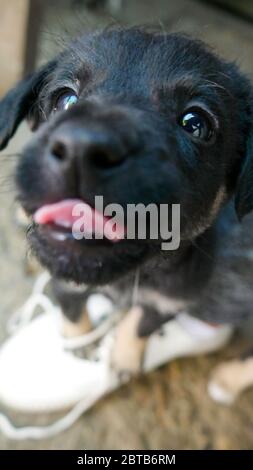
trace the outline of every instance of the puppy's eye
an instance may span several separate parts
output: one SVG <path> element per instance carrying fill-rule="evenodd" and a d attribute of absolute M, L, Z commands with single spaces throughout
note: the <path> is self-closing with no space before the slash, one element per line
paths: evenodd
<path fill-rule="evenodd" d="M 182 116 L 180 120 L 180 124 L 185 131 L 190 134 L 195 138 L 204 141 L 209 141 L 213 135 L 213 131 L 212 126 L 208 118 L 203 115 L 199 112 L 195 111 L 188 111 Z"/>
<path fill-rule="evenodd" d="M 67 110 L 72 106 L 78 101 L 78 97 L 77 96 L 73 91 L 69 90 L 64 92 L 59 96 L 57 98 L 55 102 L 54 109 L 52 110 L 56 111 L 60 111 Z"/>

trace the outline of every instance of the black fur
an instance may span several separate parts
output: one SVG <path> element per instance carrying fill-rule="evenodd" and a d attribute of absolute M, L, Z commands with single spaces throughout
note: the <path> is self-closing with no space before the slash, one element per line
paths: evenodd
<path fill-rule="evenodd" d="M 17 180 L 20 201 L 30 215 L 43 204 L 77 196 L 92 205 L 96 195 L 103 195 L 105 204 L 118 202 L 125 208 L 128 203 L 181 203 L 181 247 L 175 253 L 161 252 L 159 241 L 122 241 L 116 244 L 92 241 L 59 243 L 51 240 L 47 230 L 34 226 L 29 235 L 31 245 L 41 261 L 56 277 L 90 285 L 112 285 L 120 303 L 130 304 L 135 269 L 140 267 L 140 288 L 152 289 L 169 298 L 183 299 L 192 313 L 213 321 L 235 321 L 246 313 L 247 308 L 235 308 L 234 297 L 232 303 L 226 299 L 227 289 L 233 290 L 233 282 L 240 283 L 237 277 L 230 276 L 230 269 L 224 260 L 226 249 L 239 227 L 234 215 L 231 201 L 235 198 L 235 206 L 239 219 L 253 209 L 252 117 L 253 113 L 252 88 L 248 79 L 241 74 L 235 64 L 225 62 L 201 42 L 180 34 L 161 34 L 135 29 L 121 30 L 113 29 L 79 38 L 53 62 L 20 84 L 6 96 L 0 104 L 0 140 L 3 148 L 24 116 L 31 117 L 39 127 L 33 139 L 24 151 L 17 170 Z M 108 168 L 104 168 L 99 159 L 82 156 L 79 146 L 72 162 L 66 165 L 52 157 L 52 142 L 59 132 L 80 135 L 87 131 L 101 129 L 109 135 L 118 160 Z M 208 142 L 198 142 L 185 132 L 179 124 L 180 117 L 189 105 L 204 108 L 215 123 L 214 137 Z M 56 92 L 66 88 L 76 90 L 80 101 L 66 112 L 52 113 Z M 221 306 L 221 297 L 217 298 L 217 289 L 227 305 L 224 310 Z M 224 195 L 217 203 L 216 197 L 219 191 Z M 228 277 L 232 283 L 227 285 Z"/>
<path fill-rule="evenodd" d="M 22 81 L 6 95 L 1 102 L 0 117 L 0 149 L 4 149 L 8 142 L 15 132 L 21 121 L 26 118 L 33 121 L 31 127 L 35 129 L 37 126 L 37 119 L 34 119 L 37 114 L 37 99 L 41 89 L 44 85 L 46 79 L 49 75 L 51 70 L 54 66 L 54 62 L 51 62 L 38 71 Z"/>

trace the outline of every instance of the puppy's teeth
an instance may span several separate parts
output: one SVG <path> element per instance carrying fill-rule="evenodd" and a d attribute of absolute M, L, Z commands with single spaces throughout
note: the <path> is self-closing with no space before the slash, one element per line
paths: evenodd
<path fill-rule="evenodd" d="M 54 221 L 56 225 L 66 228 L 72 228 L 72 221 L 65 219 L 57 219 L 56 217 L 55 221 Z"/>

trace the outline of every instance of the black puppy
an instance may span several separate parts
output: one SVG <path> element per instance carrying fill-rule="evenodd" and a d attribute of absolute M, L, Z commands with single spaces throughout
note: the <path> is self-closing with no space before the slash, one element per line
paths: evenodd
<path fill-rule="evenodd" d="M 17 182 L 20 200 L 27 213 L 33 216 L 38 209 L 46 205 L 71 199 L 81 200 L 93 207 L 96 195 L 103 195 L 104 204 L 118 203 L 125 209 L 129 203 L 181 204 L 181 247 L 174 252 L 162 251 L 158 240 L 122 240 L 114 244 L 106 239 L 76 241 L 69 230 L 54 223 L 34 225 L 28 234 L 31 246 L 43 265 L 49 268 L 55 278 L 89 286 L 104 286 L 121 308 L 129 308 L 137 268 L 139 273 L 139 308 L 125 317 L 118 348 L 114 355 L 115 368 L 139 370 L 145 337 L 182 309 L 213 323 L 236 323 L 249 314 L 252 302 L 251 271 L 244 268 L 251 242 L 237 221 L 253 209 L 253 167 L 252 154 L 253 106 L 251 85 L 234 64 L 225 62 L 202 43 L 181 34 L 159 34 L 137 29 L 112 29 L 79 38 L 55 59 L 11 90 L 0 104 L 0 136 L 1 148 L 5 147 L 20 122 L 26 117 L 37 131 L 31 143 L 25 148 L 17 170 Z M 84 288 L 56 281 L 55 289 L 66 315 L 73 323 L 80 322 L 87 293 Z M 138 350 L 133 361 L 133 351 L 126 355 L 131 340 L 131 348 Z"/>

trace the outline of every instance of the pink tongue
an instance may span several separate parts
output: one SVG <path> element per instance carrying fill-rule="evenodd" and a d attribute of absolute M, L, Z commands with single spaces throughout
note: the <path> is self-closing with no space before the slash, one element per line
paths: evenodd
<path fill-rule="evenodd" d="M 72 228 L 74 222 L 81 218 L 84 222 L 85 232 L 91 234 L 103 235 L 108 239 L 115 242 L 124 238 L 125 231 L 123 227 L 121 227 L 110 219 L 105 217 L 100 213 L 92 208 L 81 200 L 77 199 L 67 199 L 57 203 L 46 205 L 36 211 L 33 217 L 35 222 L 38 224 L 44 225 L 49 223 L 53 223 L 59 226 L 67 228 Z M 77 211 L 78 215 L 73 215 L 73 210 L 78 204 L 81 211 Z"/>

